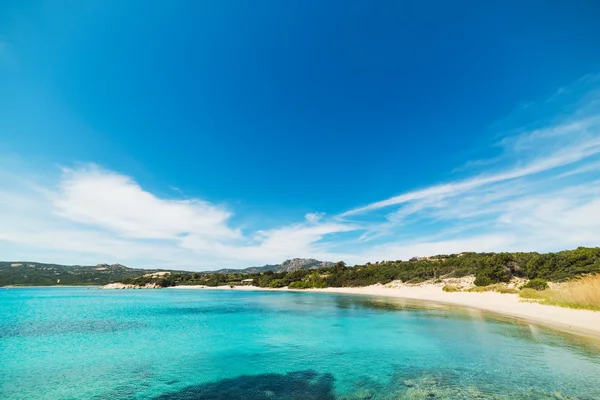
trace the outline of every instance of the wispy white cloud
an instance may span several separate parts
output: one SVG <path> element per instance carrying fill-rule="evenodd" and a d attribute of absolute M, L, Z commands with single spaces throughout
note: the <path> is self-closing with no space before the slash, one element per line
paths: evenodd
<path fill-rule="evenodd" d="M 83 259 L 128 263 L 139 266 L 149 265 L 201 269 L 246 266 L 250 264 L 275 263 L 295 256 L 332 257 L 324 240 L 330 235 L 355 229 L 353 225 L 319 221 L 324 213 L 316 213 L 306 216 L 306 222 L 265 230 L 246 232 L 231 226 L 230 219 L 232 213 L 224 207 L 199 199 L 185 199 L 179 200 L 163 199 L 145 190 L 130 177 L 91 164 L 69 169 L 63 169 L 54 183 L 42 183 L 34 178 L 28 179 L 22 174 L 3 173 L 7 189 L 0 190 L 0 218 L 3 222 L 0 232 L 0 246 L 6 257 L 10 255 L 12 246 L 1 247 L 3 243 L 16 244 L 31 251 L 31 257 L 19 250 L 17 259 L 36 259 L 35 254 L 51 251 L 62 254 L 57 261 L 79 263 Z"/>
<path fill-rule="evenodd" d="M 600 160 L 595 162 L 591 162 L 576 168 L 571 169 L 558 175 L 557 174 L 557 178 L 563 178 L 576 175 L 600 171 Z"/>
<path fill-rule="evenodd" d="M 524 177 L 578 162 L 593 155 L 600 153 L 600 121 L 596 119 L 588 122 L 580 121 L 580 125 L 586 126 L 585 130 L 593 131 L 590 138 L 553 151 L 552 154 L 541 156 L 529 162 L 525 165 L 494 174 L 488 174 L 450 183 L 438 185 L 427 188 L 406 193 L 350 210 L 341 214 L 342 217 L 363 213 L 382 208 L 406 203 L 417 200 L 428 199 L 437 196 L 450 196 L 459 194 L 479 187 Z M 573 125 L 568 125 L 564 127 L 557 127 L 552 131 L 561 131 L 564 136 L 573 133 Z M 516 140 L 515 150 L 521 150 L 522 142 L 531 142 L 531 137 L 522 140 Z"/>
<path fill-rule="evenodd" d="M 309 222 L 317 222 L 322 219 L 325 214 L 326 213 L 320 212 L 312 212 L 314 213 L 309 213 L 305 214 L 305 219 Z"/>
<path fill-rule="evenodd" d="M 501 137 L 497 144 L 504 152 L 489 162 L 485 160 L 469 160 L 468 167 L 479 170 L 472 176 L 408 192 L 343 212 L 337 217 L 342 221 L 368 221 L 366 231 L 359 239 L 374 243 L 360 258 L 374 257 L 377 253 L 400 256 L 464 251 L 515 250 L 553 250 L 578 245 L 599 245 L 600 227 L 594 220 L 600 194 L 595 188 L 600 177 L 600 99 L 599 80 L 593 75 L 576 82 L 577 90 L 572 87 L 564 88 L 542 104 L 559 103 L 570 112 L 561 114 L 542 123 L 530 121 L 531 130 L 514 127 L 509 135 Z M 522 112 L 539 107 L 531 102 Z M 567 100 L 560 96 L 577 96 Z"/>
<path fill-rule="evenodd" d="M 95 226 L 109 230 L 122 237 L 164 239 L 174 239 L 186 235 L 210 236 L 212 238 L 241 238 L 241 231 L 227 227 L 227 221 L 231 214 L 224 209 L 200 200 L 169 200 L 161 199 L 144 190 L 131 178 L 91 165 L 80 169 L 65 169 L 53 202 L 56 214 L 74 221 Z"/>

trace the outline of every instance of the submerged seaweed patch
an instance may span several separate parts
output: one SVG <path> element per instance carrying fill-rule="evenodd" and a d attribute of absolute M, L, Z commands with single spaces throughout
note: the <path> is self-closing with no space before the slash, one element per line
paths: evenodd
<path fill-rule="evenodd" d="M 407 366 L 397 365 L 389 382 L 383 384 L 368 377 L 364 377 L 356 381 L 354 389 L 350 392 L 335 398 L 339 400 L 424 400 L 429 399 L 436 400 L 507 400 L 518 399 L 541 400 L 573 400 L 576 398 L 561 392 L 539 390 L 539 388 L 519 386 L 520 387 L 501 388 L 497 387 L 494 382 L 483 383 L 483 380 L 474 381 L 460 372 L 451 370 L 438 370 L 424 369 Z"/>
<path fill-rule="evenodd" d="M 188 387 L 179 391 L 162 395 L 155 399 L 161 400 L 294 400 L 335 400 L 333 384 L 335 380 L 330 373 L 320 374 L 312 370 L 291 372 L 286 374 L 266 374 L 251 376 L 244 376 Z"/>

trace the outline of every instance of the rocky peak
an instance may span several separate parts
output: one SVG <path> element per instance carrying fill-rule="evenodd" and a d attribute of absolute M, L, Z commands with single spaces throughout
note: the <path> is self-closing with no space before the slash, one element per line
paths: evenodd
<path fill-rule="evenodd" d="M 284 261 L 280 266 L 279 271 L 283 271 L 290 272 L 302 269 L 313 269 L 331 266 L 335 265 L 331 262 L 325 261 L 326 262 L 313 259 L 295 258 Z"/>

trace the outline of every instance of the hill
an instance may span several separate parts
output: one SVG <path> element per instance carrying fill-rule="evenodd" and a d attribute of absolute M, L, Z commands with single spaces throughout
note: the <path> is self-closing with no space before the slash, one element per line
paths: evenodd
<path fill-rule="evenodd" d="M 158 272 L 163 270 L 157 270 L 129 268 L 120 264 L 100 264 L 92 266 L 49 264 L 34 262 L 0 262 L 0 286 L 16 285 L 19 286 L 37 286 L 66 285 L 103 285 L 128 278 L 138 278 L 144 275 Z M 182 271 L 169 271 L 173 273 Z"/>
<path fill-rule="evenodd" d="M 100 264 L 93 266 L 49 264 L 36 262 L 14 261 L 10 262 L 0 262 L 0 286 L 41 286 L 64 285 L 104 285 L 114 282 L 141 278 L 145 275 L 167 270 L 129 268 L 120 264 Z M 286 273 L 300 270 L 330 267 L 333 263 L 320 261 L 313 259 L 294 258 L 283 262 L 279 264 L 267 265 L 260 267 L 251 267 L 243 269 L 225 269 L 207 272 L 209 274 L 256 274 L 269 271 L 280 273 Z M 190 273 L 186 271 L 171 271 L 172 274 Z"/>
<path fill-rule="evenodd" d="M 284 272 L 292 272 L 305 269 L 315 269 L 329 267 L 335 265 L 331 262 L 327 261 L 321 261 L 314 259 L 295 258 L 287 260 L 280 264 L 275 264 L 258 267 L 250 267 L 242 269 L 224 269 L 213 271 L 207 271 L 206 273 L 237 274 L 255 274 L 268 271 L 271 271 L 279 273 Z"/>

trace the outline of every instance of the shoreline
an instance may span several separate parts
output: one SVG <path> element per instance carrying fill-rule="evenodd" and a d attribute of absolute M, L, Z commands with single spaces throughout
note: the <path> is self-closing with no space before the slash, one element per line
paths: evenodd
<path fill-rule="evenodd" d="M 545 326 L 556 330 L 591 337 L 600 338 L 600 312 L 588 310 L 573 309 L 556 306 L 540 304 L 536 302 L 524 301 L 516 294 L 503 294 L 495 292 L 443 292 L 439 286 L 428 285 L 409 287 L 389 288 L 379 285 L 365 287 L 347 288 L 302 289 L 295 290 L 283 288 L 277 289 L 252 286 L 236 286 L 232 288 L 228 286 L 211 287 L 201 286 L 175 286 L 166 289 L 185 290 L 225 290 L 248 291 L 299 292 L 339 294 L 343 294 L 392 298 L 456 306 L 484 311 L 501 316 Z"/>

